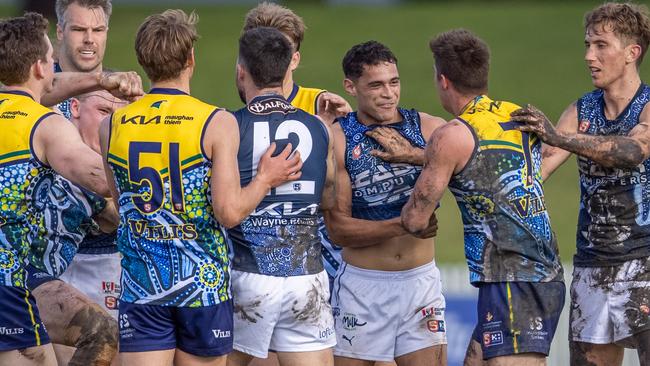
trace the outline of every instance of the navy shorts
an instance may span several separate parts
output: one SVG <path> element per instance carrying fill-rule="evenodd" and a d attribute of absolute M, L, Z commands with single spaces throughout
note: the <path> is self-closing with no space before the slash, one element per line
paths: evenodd
<path fill-rule="evenodd" d="M 26 285 L 29 290 L 33 292 L 36 288 L 44 283 L 56 280 L 58 279 L 48 273 L 39 269 L 29 264 L 26 266 L 27 277 L 26 278 Z"/>
<path fill-rule="evenodd" d="M 0 285 L 0 328 L 2 331 L 0 334 L 0 352 L 38 346 L 50 343 L 48 335 L 39 315 L 35 300 L 29 291 L 22 288 Z"/>
<path fill-rule="evenodd" d="M 120 352 L 143 352 L 178 348 L 185 352 L 196 356 L 209 357 L 221 356 L 230 353 L 233 348 L 233 303 L 231 299 L 227 301 L 213 306 L 199 307 L 173 307 L 127 303 L 123 301 L 119 301 L 119 328 L 120 332 L 119 347 Z"/>
<path fill-rule="evenodd" d="M 477 307 L 478 313 L 478 323 L 473 334 L 473 339 L 481 344 L 484 360 L 496 357 L 525 353 L 536 353 L 548 355 L 549 351 L 565 301 L 565 286 L 563 282 L 547 282 L 543 283 L 521 282 L 500 282 L 496 283 L 480 283 L 479 288 L 479 295 Z"/>

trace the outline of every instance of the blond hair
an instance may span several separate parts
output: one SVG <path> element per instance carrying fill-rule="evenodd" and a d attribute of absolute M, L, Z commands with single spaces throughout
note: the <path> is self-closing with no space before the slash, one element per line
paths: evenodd
<path fill-rule="evenodd" d="M 263 2 L 248 12 L 246 16 L 242 33 L 248 30 L 259 27 L 267 27 L 276 28 L 291 40 L 295 51 L 298 51 L 303 40 L 306 27 L 302 18 L 289 9 L 273 3 Z"/>

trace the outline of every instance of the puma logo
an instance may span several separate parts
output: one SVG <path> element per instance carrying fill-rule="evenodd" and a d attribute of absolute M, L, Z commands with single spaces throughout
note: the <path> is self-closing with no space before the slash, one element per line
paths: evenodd
<path fill-rule="evenodd" d="M 356 336 L 352 336 L 351 338 L 349 338 L 345 335 L 342 335 L 342 339 L 343 339 L 349 342 L 350 346 L 352 345 L 352 339 Z"/>

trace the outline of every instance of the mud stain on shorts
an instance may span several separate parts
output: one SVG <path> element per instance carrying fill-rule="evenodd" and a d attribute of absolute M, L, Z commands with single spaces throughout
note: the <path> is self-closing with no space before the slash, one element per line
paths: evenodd
<path fill-rule="evenodd" d="M 251 323 L 257 323 L 258 319 L 263 319 L 264 317 L 256 310 L 261 306 L 262 302 L 269 294 L 259 296 L 246 304 L 236 303 L 234 305 L 234 313 L 240 315 L 241 319 L 247 321 Z"/>

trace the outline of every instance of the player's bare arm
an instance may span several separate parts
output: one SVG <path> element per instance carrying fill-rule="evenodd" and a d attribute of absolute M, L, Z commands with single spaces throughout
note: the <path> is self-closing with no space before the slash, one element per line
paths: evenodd
<path fill-rule="evenodd" d="M 302 162 L 298 151 L 292 152 L 291 144 L 287 145 L 281 153 L 273 157 L 276 147 L 275 143 L 271 144 L 260 160 L 257 169 L 257 173 L 251 182 L 245 187 L 241 187 L 239 170 L 237 159 L 240 138 L 238 125 L 234 116 L 227 111 L 219 111 L 213 118 L 207 127 L 205 140 L 206 154 L 212 158 L 214 166 L 219 168 L 218 173 L 212 175 L 212 197 L 215 216 L 219 222 L 228 228 L 238 225 L 245 217 L 249 215 L 268 193 L 270 189 L 287 182 L 299 179 L 301 175 Z"/>
<path fill-rule="evenodd" d="M 36 155 L 42 162 L 50 166 L 57 172 L 67 179 L 91 191 L 104 196 L 110 196 L 108 189 L 101 156 L 84 143 L 77 129 L 61 115 L 53 114 L 44 119 L 35 129 L 33 143 Z"/>
<path fill-rule="evenodd" d="M 71 97 L 98 90 L 106 90 L 116 97 L 127 100 L 131 100 L 143 95 L 142 81 L 138 74 L 132 71 L 130 72 L 98 72 L 94 73 L 76 72 L 65 72 L 55 73 L 52 92 L 43 95 L 41 100 L 44 105 L 49 106 L 55 105 Z"/>
<path fill-rule="evenodd" d="M 325 219 L 328 231 L 332 240 L 343 247 L 353 247 L 357 248 L 375 245 L 390 238 L 407 234 L 402 226 L 399 217 L 391 219 L 373 221 L 353 218 L 351 210 L 352 206 L 352 190 L 349 176 L 345 166 L 345 137 L 342 128 L 338 123 L 332 127 L 334 139 L 334 151 L 336 167 L 336 203 L 333 209 L 325 212 Z"/>
<path fill-rule="evenodd" d="M 545 143 L 542 146 L 542 167 L 541 172 L 543 181 L 546 181 L 554 172 L 560 166 L 571 156 L 571 152 L 562 149 L 558 147 L 552 146 Z M 574 102 L 563 112 L 555 128 L 559 131 L 563 131 L 569 133 L 575 133 L 578 131 L 577 110 L 577 104 Z"/>
<path fill-rule="evenodd" d="M 427 229 L 435 210 L 452 176 L 462 170 L 471 157 L 475 146 L 474 139 L 467 127 L 455 119 L 435 131 L 429 140 L 425 152 L 426 160 L 421 174 L 418 179 L 410 199 L 402 209 L 401 217 L 403 225 L 408 232 L 416 236 Z"/>
<path fill-rule="evenodd" d="M 108 163 L 107 157 L 108 151 L 108 142 L 110 131 L 110 116 L 104 119 L 100 125 L 99 134 L 100 146 L 102 157 L 102 161 L 104 169 L 106 175 L 107 183 L 110 194 L 115 209 L 119 212 L 119 204 L 118 200 L 119 196 L 119 192 L 117 190 L 113 173 Z"/>
<path fill-rule="evenodd" d="M 352 111 L 350 104 L 342 97 L 336 94 L 329 92 L 324 92 L 318 95 L 316 103 L 317 107 L 317 116 L 330 125 L 335 119 L 346 115 Z"/>
<path fill-rule="evenodd" d="M 336 204 L 336 196 L 337 192 L 336 187 L 336 163 L 334 149 L 334 137 L 331 129 L 326 122 L 321 120 L 329 136 L 328 151 L 326 166 L 327 171 L 322 194 L 320 207 L 321 211 L 328 211 L 333 209 Z"/>
<path fill-rule="evenodd" d="M 629 132 L 628 136 L 595 136 L 582 134 L 575 132 L 562 131 L 554 127 L 545 115 L 538 109 L 528 104 L 526 107 L 513 113 L 511 119 L 525 123 L 519 130 L 536 133 L 548 145 L 555 146 L 588 158 L 605 167 L 620 168 L 633 168 L 650 157 L 650 111 L 645 107 L 640 117 L 640 123 Z"/>
<path fill-rule="evenodd" d="M 371 154 L 387 162 L 402 163 L 407 163 L 420 166 L 424 165 L 425 157 L 425 149 L 414 146 L 398 132 L 394 129 L 389 127 L 377 127 L 365 133 L 378 142 L 382 147 L 384 151 L 376 150 L 371 150 Z M 427 140 L 436 129 L 446 123 L 444 119 L 419 112 L 421 124 L 422 134 Z"/>

